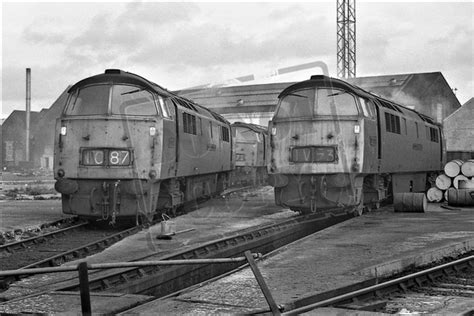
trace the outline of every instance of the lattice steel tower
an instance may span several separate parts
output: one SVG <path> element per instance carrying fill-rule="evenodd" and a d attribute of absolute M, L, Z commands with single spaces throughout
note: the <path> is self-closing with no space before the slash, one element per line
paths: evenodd
<path fill-rule="evenodd" d="M 351 78 L 356 76 L 356 29 L 355 0 L 337 0 L 337 73 L 339 78 Z"/>

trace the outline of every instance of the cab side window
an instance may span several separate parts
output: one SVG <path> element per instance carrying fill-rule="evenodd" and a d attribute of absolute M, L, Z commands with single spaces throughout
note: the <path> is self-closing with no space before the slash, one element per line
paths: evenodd
<path fill-rule="evenodd" d="M 359 100 L 363 113 L 364 116 L 369 118 L 374 119 L 376 118 L 376 111 L 375 106 L 373 102 L 367 99 L 360 97 L 359 96 Z"/>

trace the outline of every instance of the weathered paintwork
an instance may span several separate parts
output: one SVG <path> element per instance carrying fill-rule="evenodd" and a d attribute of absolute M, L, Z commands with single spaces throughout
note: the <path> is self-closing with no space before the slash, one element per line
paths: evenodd
<path fill-rule="evenodd" d="M 84 79 L 69 89 L 68 103 L 56 125 L 55 155 L 54 170 L 57 181 L 56 188 L 62 194 L 63 212 L 115 221 L 116 217 L 139 216 L 152 217 L 157 208 L 175 211 L 177 207 L 187 201 L 222 191 L 225 187 L 229 172 L 233 167 L 231 125 L 220 116 L 190 101 L 175 95 L 155 84 L 139 76 L 117 70 L 109 70 L 103 74 Z M 91 150 L 96 150 L 106 154 L 84 154 Z M 87 89 L 98 92 L 86 96 Z M 86 104 L 87 97 L 93 100 Z M 100 100 L 100 94 L 106 95 Z"/>
<path fill-rule="evenodd" d="M 318 208 L 342 205 L 353 205 L 362 208 L 364 204 L 376 203 L 394 192 L 423 191 L 426 184 L 426 174 L 442 170 L 444 158 L 444 143 L 441 128 L 427 117 L 412 110 L 380 98 L 343 81 L 323 76 L 314 76 L 309 80 L 292 85 L 281 93 L 276 113 L 269 125 L 270 137 L 270 161 L 268 167 L 271 183 L 275 188 L 275 199 L 277 204 L 301 211 L 314 211 Z M 343 96 L 344 102 L 338 100 L 336 96 Z M 355 109 L 347 110 L 348 105 Z M 334 148 L 333 155 L 329 148 Z M 309 110 L 305 108 L 309 104 Z"/>
<path fill-rule="evenodd" d="M 234 135 L 234 140 L 233 144 L 234 150 L 235 169 L 232 173 L 231 179 L 232 185 L 243 184 L 262 184 L 266 182 L 267 176 L 267 156 L 269 141 L 267 128 L 257 125 L 240 122 L 232 123 L 232 131 Z"/>

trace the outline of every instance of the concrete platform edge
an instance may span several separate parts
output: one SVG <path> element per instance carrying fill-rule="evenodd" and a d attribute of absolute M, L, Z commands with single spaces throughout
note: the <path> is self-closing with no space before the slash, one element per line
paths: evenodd
<path fill-rule="evenodd" d="M 454 243 L 450 245 L 442 247 L 414 256 L 401 258 L 401 259 L 372 266 L 365 269 L 360 272 L 361 275 L 373 277 L 387 277 L 403 271 L 410 267 L 427 265 L 447 257 L 454 256 L 458 256 L 473 250 L 474 248 L 474 239 L 470 239 L 462 242 Z"/>

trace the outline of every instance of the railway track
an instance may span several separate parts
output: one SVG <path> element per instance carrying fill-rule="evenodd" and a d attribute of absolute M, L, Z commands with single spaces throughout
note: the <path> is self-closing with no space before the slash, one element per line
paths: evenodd
<path fill-rule="evenodd" d="M 474 299 L 474 256 L 471 252 L 465 257 L 441 264 L 399 277 L 375 284 L 375 280 L 370 280 L 364 283 L 305 298 L 295 302 L 289 306 L 284 306 L 285 315 L 297 315 L 320 307 L 333 307 L 363 311 L 376 311 L 393 314 L 401 311 L 414 312 L 414 307 L 418 313 L 456 314 L 469 315 L 474 314 L 474 305 L 458 306 L 459 310 L 453 311 L 442 310 L 447 300 L 452 301 L 459 297 L 461 301 L 468 301 Z M 429 309 L 438 303 L 439 309 L 435 311 Z M 420 301 L 424 301 L 426 306 L 421 306 Z"/>
<path fill-rule="evenodd" d="M 12 252 L 18 249 L 24 248 L 32 241 L 40 237 L 41 232 L 46 231 L 54 233 L 54 231 L 71 226 L 80 222 L 79 217 L 69 217 L 47 223 L 44 223 L 37 227 L 32 227 L 25 230 L 18 229 L 1 233 L 2 239 L 2 243 L 0 246 L 0 257 L 3 252 Z M 46 237 L 47 233 L 45 233 L 41 236 Z"/>
<path fill-rule="evenodd" d="M 275 224 L 263 226 L 258 228 L 239 232 L 232 236 L 203 244 L 191 249 L 164 256 L 148 256 L 136 259 L 136 261 L 159 260 L 202 259 L 208 258 L 240 256 L 247 250 L 264 254 L 317 231 L 328 227 L 352 217 L 353 215 L 343 212 L 337 216 L 327 215 L 316 215 L 302 216 Z M 169 267 L 161 266 L 154 266 L 124 269 L 118 272 L 95 276 L 90 275 L 89 282 L 90 290 L 94 292 L 103 291 L 152 295 L 156 297 L 161 297 L 201 282 L 234 269 L 240 265 L 238 262 L 229 264 Z M 79 291 L 79 285 L 76 280 L 73 284 L 60 288 L 61 291 Z"/>
<path fill-rule="evenodd" d="M 266 253 L 292 242 L 305 236 L 353 217 L 353 215 L 339 208 L 336 215 L 331 213 L 301 216 L 275 224 L 262 226 L 237 232 L 231 236 L 203 244 L 193 248 L 172 253 L 151 255 L 138 258 L 134 261 L 171 260 L 190 259 L 204 259 L 241 256 L 245 251 L 249 250 L 253 252 Z M 238 267 L 242 263 L 231 263 L 227 264 L 190 265 L 182 266 L 151 266 L 135 268 L 126 268 L 89 272 L 89 287 L 91 292 L 99 292 L 103 291 L 121 293 L 128 293 L 152 295 L 158 298 L 175 292 L 225 273 Z M 50 287 L 47 291 L 79 291 L 79 284 L 76 273 L 72 273 L 69 279 L 56 282 L 54 287 Z"/>
<path fill-rule="evenodd" d="M 151 222 L 147 222 L 124 230 L 108 226 L 92 224 L 86 221 L 81 220 L 77 217 L 74 217 L 43 224 L 36 230 L 41 231 L 47 229 L 52 229 L 47 233 L 7 243 L 0 246 L 0 265 L 3 270 L 10 270 L 49 267 L 58 266 L 66 262 L 82 258 L 99 252 L 116 242 L 139 231 L 144 227 L 158 223 L 162 220 L 158 217 Z M 186 213 L 197 207 L 198 203 L 202 202 L 208 199 L 208 198 L 197 201 L 190 202 L 181 208 L 179 214 Z M 21 278 L 20 277 L 12 278 L 14 277 L 0 278 L 0 291 L 7 289 L 10 283 Z M 10 240 L 18 239 L 16 230 L 4 234 L 11 237 Z M 242 188 L 232 188 L 221 194 L 229 194 L 249 187 Z M 23 235 L 31 235 L 37 233 L 28 231 Z M 129 222 L 124 222 L 125 225 Z"/>
<path fill-rule="evenodd" d="M 7 244 L 0 246 L 0 265 L 3 270 L 7 270 L 24 269 L 57 266 L 69 261 L 78 259 L 101 251 L 116 242 L 141 230 L 144 226 L 135 226 L 131 228 L 124 229 L 119 227 L 106 227 L 94 225 L 88 222 L 82 221 L 78 221 L 69 226 L 23 240 Z M 7 289 L 10 283 L 20 278 L 6 277 L 8 278 L 0 278 L 0 289 Z"/>

